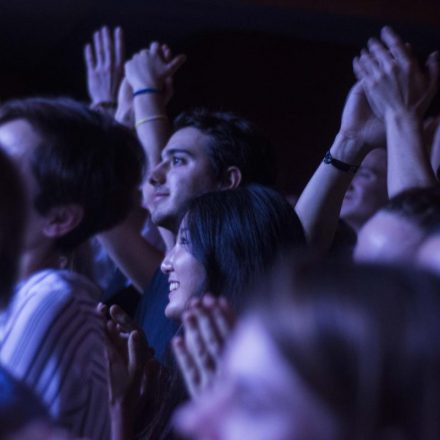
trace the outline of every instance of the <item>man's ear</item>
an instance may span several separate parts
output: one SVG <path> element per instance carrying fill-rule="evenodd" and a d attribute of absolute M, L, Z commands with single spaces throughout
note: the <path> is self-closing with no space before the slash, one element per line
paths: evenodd
<path fill-rule="evenodd" d="M 240 184 L 242 180 L 242 176 L 241 172 L 239 168 L 235 166 L 229 166 L 224 174 L 224 177 L 222 181 L 221 189 L 232 189 L 237 188 Z"/>
<path fill-rule="evenodd" d="M 77 227 L 84 217 L 84 210 L 80 205 L 74 204 L 69 204 L 65 205 L 62 205 L 51 208 L 48 213 L 44 215 L 46 222 L 42 232 L 48 237 L 54 238 L 61 237 L 67 234 Z"/>

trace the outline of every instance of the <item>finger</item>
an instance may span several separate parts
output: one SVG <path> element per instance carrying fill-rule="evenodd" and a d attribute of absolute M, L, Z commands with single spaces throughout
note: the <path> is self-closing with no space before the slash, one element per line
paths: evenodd
<path fill-rule="evenodd" d="M 128 368 L 129 374 L 132 379 L 132 383 L 136 384 L 136 385 L 140 392 L 140 389 L 143 371 L 143 367 L 146 361 L 146 354 L 143 352 L 139 333 L 136 330 L 130 333 L 128 341 Z"/>
<path fill-rule="evenodd" d="M 167 64 L 166 73 L 167 76 L 173 76 L 177 71 L 185 62 L 187 58 L 186 55 L 182 54 L 175 57 Z"/>
<path fill-rule="evenodd" d="M 98 314 L 105 318 L 109 317 L 108 316 L 108 306 L 101 302 L 99 302 L 96 307 Z"/>
<path fill-rule="evenodd" d="M 218 303 L 219 307 L 215 307 L 212 314 L 217 330 L 220 336 L 224 341 L 228 337 L 232 330 L 234 326 L 235 322 L 235 314 L 229 306 L 224 298 L 219 298 Z"/>
<path fill-rule="evenodd" d="M 194 311 L 201 337 L 204 345 L 209 353 L 212 360 L 215 360 L 219 358 L 223 348 L 223 343 L 224 341 L 219 333 L 216 328 L 215 320 L 210 316 L 213 311 L 213 306 L 205 308 L 200 308 Z"/>
<path fill-rule="evenodd" d="M 162 44 L 161 47 L 161 49 L 164 61 L 167 62 L 171 61 L 172 57 L 172 52 L 168 45 L 166 44 Z"/>
<path fill-rule="evenodd" d="M 360 81 L 366 76 L 367 76 L 367 73 L 362 66 L 358 57 L 355 57 L 353 60 L 353 71 L 357 80 Z"/>
<path fill-rule="evenodd" d="M 184 341 L 182 337 L 175 337 L 172 341 L 172 348 L 180 370 L 184 379 L 185 384 L 188 391 L 191 397 L 197 397 L 199 384 L 200 379 L 196 365 L 186 347 Z"/>
<path fill-rule="evenodd" d="M 93 35 L 94 44 L 95 54 L 96 67 L 103 64 L 104 60 L 104 58 L 103 47 L 101 37 L 101 33 L 100 31 L 96 31 Z"/>
<path fill-rule="evenodd" d="M 92 49 L 92 47 L 90 44 L 86 44 L 84 48 L 84 56 L 86 67 L 88 71 L 93 70 L 95 67 L 95 61 Z"/>
<path fill-rule="evenodd" d="M 200 303 L 200 298 L 194 297 L 190 299 L 188 305 L 188 309 L 190 309 L 195 308 L 200 306 L 201 302 Z"/>
<path fill-rule="evenodd" d="M 375 38 L 371 38 L 368 42 L 368 47 L 370 51 L 374 56 L 375 58 L 384 69 L 391 70 L 393 63 L 393 59 L 389 51 Z"/>
<path fill-rule="evenodd" d="M 118 26 L 114 31 L 114 53 L 115 59 L 114 61 L 117 66 L 122 66 L 124 62 L 125 58 L 125 43 L 124 34 L 122 28 Z"/>
<path fill-rule="evenodd" d="M 109 310 L 110 315 L 113 320 L 122 327 L 125 331 L 129 331 L 136 330 L 137 326 L 133 320 L 120 306 L 116 305 L 112 305 Z"/>
<path fill-rule="evenodd" d="M 150 53 L 154 56 L 159 54 L 160 49 L 160 45 L 157 41 L 153 41 L 150 45 L 149 49 Z"/>
<path fill-rule="evenodd" d="M 101 31 L 101 36 L 103 45 L 104 55 L 104 61 L 105 65 L 110 66 L 112 65 L 113 61 L 113 44 L 109 28 L 106 26 L 104 26 Z"/>
<path fill-rule="evenodd" d="M 406 64 L 411 61 L 412 57 L 411 51 L 408 48 L 402 41 L 398 35 L 389 26 L 385 26 L 381 32 L 381 37 L 382 39 L 388 47 L 390 52 L 396 61 L 401 64 Z"/>
<path fill-rule="evenodd" d="M 436 51 L 430 54 L 427 60 L 426 65 L 428 73 L 428 90 L 427 92 L 430 97 L 433 97 L 437 91 L 440 77 L 440 59 L 439 52 Z"/>
<path fill-rule="evenodd" d="M 364 78 L 367 79 L 371 79 L 379 76 L 381 72 L 379 65 L 377 61 L 370 53 L 365 50 L 361 50 L 361 55 L 359 59 L 359 62 L 363 69 L 366 74 Z"/>
<path fill-rule="evenodd" d="M 198 369 L 202 382 L 206 382 L 214 370 L 214 363 L 205 345 L 196 319 L 193 313 L 189 312 L 186 312 L 183 317 L 184 337 L 186 349 L 191 353 L 192 358 Z"/>

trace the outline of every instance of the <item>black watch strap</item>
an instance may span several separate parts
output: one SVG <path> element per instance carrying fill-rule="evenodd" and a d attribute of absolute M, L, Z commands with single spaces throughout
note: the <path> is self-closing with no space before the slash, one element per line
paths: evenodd
<path fill-rule="evenodd" d="M 355 174 L 359 167 L 360 166 L 348 164 L 344 162 L 338 160 L 332 157 L 330 151 L 327 151 L 324 157 L 323 161 L 325 164 L 329 164 L 342 171 L 351 173 Z"/>

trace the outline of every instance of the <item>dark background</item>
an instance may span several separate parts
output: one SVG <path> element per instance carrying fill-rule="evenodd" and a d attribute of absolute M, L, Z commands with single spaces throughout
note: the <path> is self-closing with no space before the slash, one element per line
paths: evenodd
<path fill-rule="evenodd" d="M 412 43 L 422 58 L 431 51 L 440 47 L 440 0 L 412 1 L 341 0 L 337 1 L 269 0 L 141 0 L 51 0 L 1 0 L 0 7 L 1 99 L 30 95 L 70 95 L 82 100 L 87 100 L 82 50 L 94 30 L 103 24 L 124 26 L 128 55 L 147 45 L 153 39 L 169 43 L 176 52 L 185 52 L 189 60 L 176 77 L 176 95 L 169 109 L 172 115 L 187 107 L 200 105 L 237 111 L 254 120 L 274 142 L 280 169 L 279 185 L 282 190 L 299 193 L 338 130 L 340 112 L 347 92 L 354 81 L 350 63 L 371 35 L 376 35 L 383 24 L 390 24 Z"/>

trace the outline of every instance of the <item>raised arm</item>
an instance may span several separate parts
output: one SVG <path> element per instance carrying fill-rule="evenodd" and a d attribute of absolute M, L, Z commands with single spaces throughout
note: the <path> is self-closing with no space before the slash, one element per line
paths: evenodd
<path fill-rule="evenodd" d="M 339 168 L 338 163 L 321 163 L 304 189 L 295 207 L 297 213 L 303 225 L 308 243 L 321 252 L 326 252 L 330 247 L 336 231 L 343 199 L 352 179 L 357 166 L 359 166 L 366 154 L 373 149 L 384 145 L 384 127 L 371 110 L 366 98 L 361 84 L 357 82 L 349 92 L 343 111 L 340 129 L 329 151 L 331 157 L 351 167 L 346 166 L 346 171 Z M 331 159 L 327 154 L 327 162 Z"/>
<path fill-rule="evenodd" d="M 93 34 L 93 42 L 85 45 L 84 49 L 84 53 L 87 77 L 87 86 L 92 108 L 109 113 L 113 115 L 116 109 L 116 104 L 118 91 L 123 75 L 123 70 L 125 59 L 125 49 L 123 33 L 120 27 L 115 28 L 112 34 L 109 27 L 105 26 Z"/>
<path fill-rule="evenodd" d="M 125 64 L 125 74 L 128 82 L 133 92 L 135 126 L 139 139 L 143 146 L 147 157 L 148 169 L 152 169 L 160 160 L 160 154 L 168 139 L 170 132 L 170 128 L 166 110 L 166 106 L 172 95 L 172 83 L 174 74 L 187 59 L 184 55 L 173 56 L 168 46 L 153 41 L 148 49 L 144 49 L 137 53 Z"/>
<path fill-rule="evenodd" d="M 362 51 L 360 57 L 354 60 L 354 69 L 358 79 L 362 81 L 363 86 L 377 116 L 384 120 L 386 128 L 388 159 L 388 192 L 391 197 L 406 189 L 418 187 L 428 187 L 435 184 L 435 177 L 429 160 L 429 156 L 423 144 L 422 118 L 437 89 L 440 68 L 437 53 L 431 54 L 426 63 L 427 73 L 423 72 L 410 47 L 402 42 L 400 38 L 389 28 L 385 26 L 381 33 L 381 41 L 374 39 L 369 39 L 368 50 Z"/>

